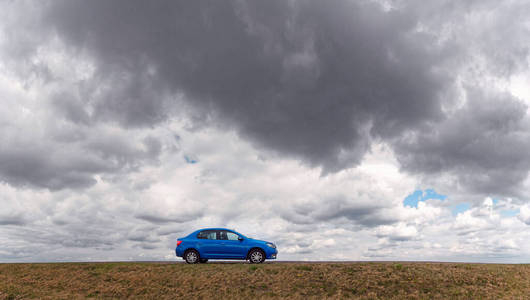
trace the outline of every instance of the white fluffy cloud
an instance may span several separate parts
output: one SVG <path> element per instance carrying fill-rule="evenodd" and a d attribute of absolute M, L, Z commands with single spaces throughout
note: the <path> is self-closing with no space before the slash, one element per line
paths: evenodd
<path fill-rule="evenodd" d="M 158 158 L 158 163 L 143 166 L 134 172 L 95 177 L 96 183 L 81 193 L 75 190 L 52 191 L 15 188 L 6 184 L 1 185 L 3 206 L 0 210 L 0 220 L 3 239 L 2 260 L 96 260 L 119 259 L 174 259 L 172 252 L 175 239 L 197 228 L 208 226 L 224 226 L 236 229 L 251 236 L 276 241 L 283 259 L 333 259 L 370 260 L 374 259 L 508 261 L 528 258 L 529 250 L 524 242 L 528 225 L 523 223 L 528 217 L 528 208 L 505 200 L 494 201 L 490 199 L 454 216 L 451 210 L 452 199 L 420 201 L 417 207 L 404 207 L 403 198 L 418 188 L 416 179 L 399 172 L 399 166 L 388 147 L 377 145 L 359 167 L 322 177 L 318 169 L 311 169 L 294 160 L 282 158 L 275 154 L 259 152 L 232 132 L 210 128 L 190 131 L 178 120 L 149 133 L 159 140 L 164 151 Z M 520 209 L 519 215 L 502 216 L 502 211 Z M 194 156 L 195 163 L 186 160 L 185 156 Z"/>

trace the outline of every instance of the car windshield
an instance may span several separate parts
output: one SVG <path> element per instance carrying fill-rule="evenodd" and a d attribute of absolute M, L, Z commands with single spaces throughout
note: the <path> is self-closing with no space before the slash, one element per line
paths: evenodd
<path fill-rule="evenodd" d="M 238 235 L 242 238 L 246 238 L 244 239 L 248 238 L 248 237 L 238 232 L 237 235 Z"/>
<path fill-rule="evenodd" d="M 232 232 L 228 232 L 226 233 L 227 235 L 227 239 L 230 240 L 237 240 L 239 239 L 239 235 L 236 234 Z"/>

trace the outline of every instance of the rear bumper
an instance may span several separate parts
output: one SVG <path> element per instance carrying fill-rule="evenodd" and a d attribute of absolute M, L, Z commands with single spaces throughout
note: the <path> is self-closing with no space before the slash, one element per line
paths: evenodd
<path fill-rule="evenodd" d="M 177 257 L 183 257 L 183 251 L 182 247 L 176 247 L 175 252 Z"/>

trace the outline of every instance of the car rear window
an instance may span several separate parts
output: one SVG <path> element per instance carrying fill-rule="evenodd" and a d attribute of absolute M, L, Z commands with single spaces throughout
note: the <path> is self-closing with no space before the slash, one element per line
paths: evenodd
<path fill-rule="evenodd" d="M 199 232 L 197 236 L 198 239 L 209 239 L 213 240 L 217 239 L 216 236 L 216 231 L 210 230 L 206 230 Z"/>

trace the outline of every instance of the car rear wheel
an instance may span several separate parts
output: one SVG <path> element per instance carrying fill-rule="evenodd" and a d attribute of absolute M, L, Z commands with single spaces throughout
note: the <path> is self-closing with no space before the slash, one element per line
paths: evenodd
<path fill-rule="evenodd" d="M 189 264 L 194 264 L 199 262 L 200 260 L 199 253 L 195 250 L 188 250 L 185 255 L 185 261 Z"/>
<path fill-rule="evenodd" d="M 209 260 L 207 259 L 200 259 L 199 262 L 201 263 L 205 263 Z"/>
<path fill-rule="evenodd" d="M 257 264 L 264 262 L 265 258 L 265 255 L 262 250 L 257 249 L 253 249 L 249 254 L 249 259 L 250 263 Z"/>

